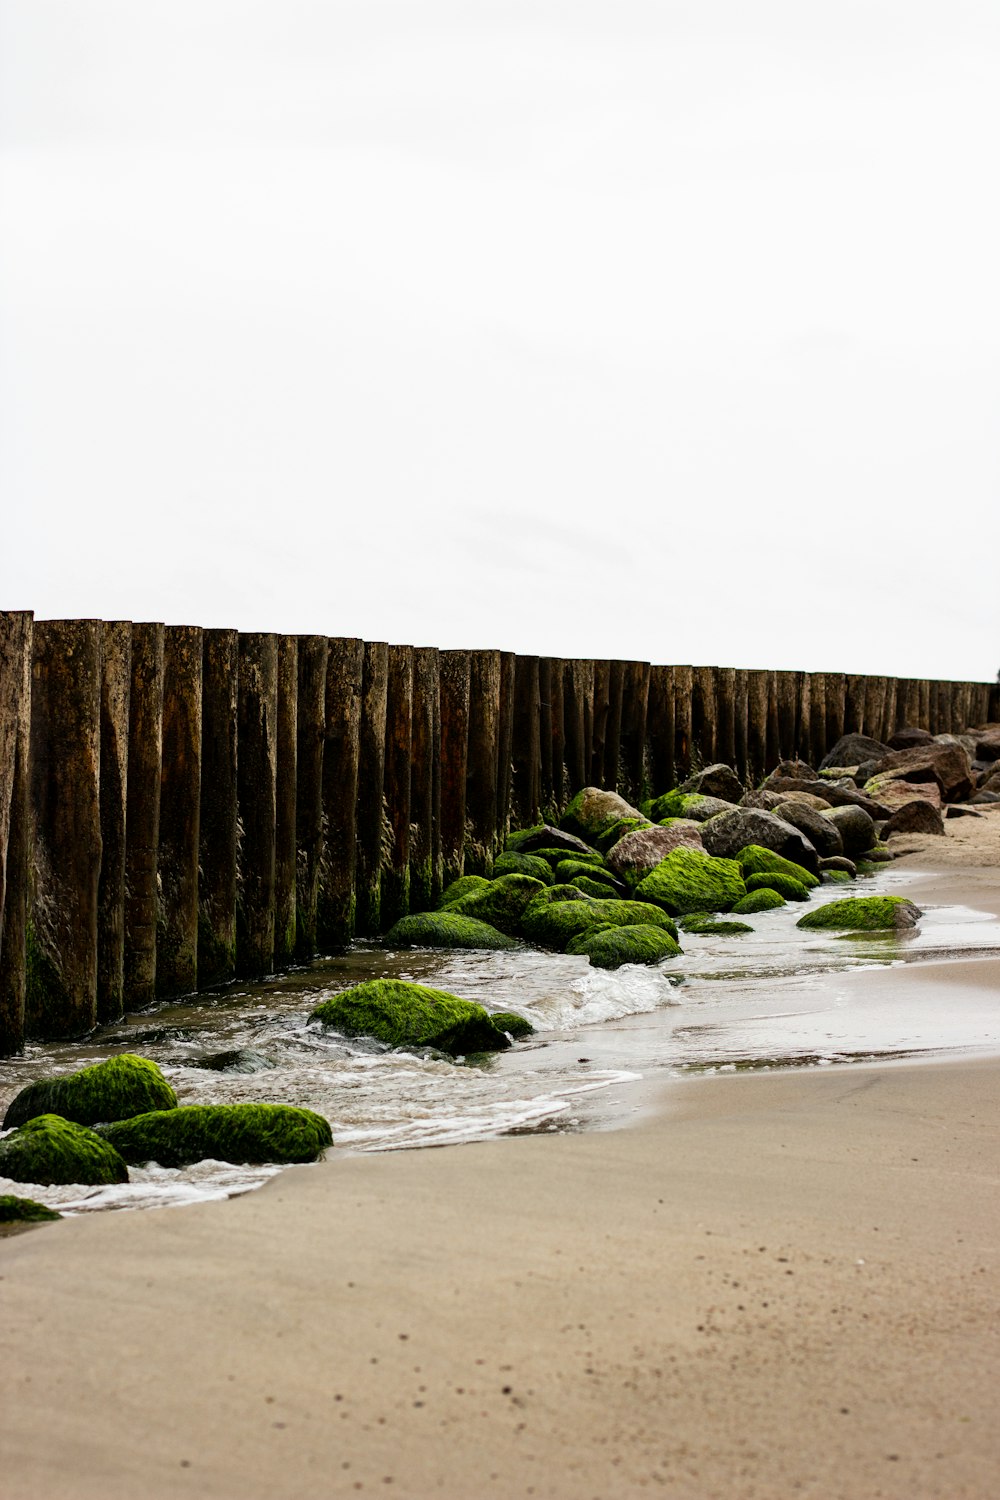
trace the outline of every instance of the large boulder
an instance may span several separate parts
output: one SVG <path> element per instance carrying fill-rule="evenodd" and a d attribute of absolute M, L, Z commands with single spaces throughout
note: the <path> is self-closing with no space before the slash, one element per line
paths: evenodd
<path fill-rule="evenodd" d="M 130 1165 L 141 1165 L 152 1160 L 165 1167 L 180 1168 L 207 1159 L 237 1164 L 300 1163 L 314 1161 L 333 1142 L 329 1124 L 323 1116 L 304 1108 L 272 1103 L 242 1103 L 238 1104 L 181 1106 L 172 1111 L 154 1112 L 99 1127 L 101 1134 Z"/>
<path fill-rule="evenodd" d="M 891 813 L 909 802 L 916 800 L 924 800 L 936 809 L 940 809 L 942 802 L 940 788 L 936 782 L 917 783 L 900 779 L 890 772 L 872 778 L 866 784 L 865 790 Z"/>
<path fill-rule="evenodd" d="M 890 750 L 898 750 L 909 749 L 915 746 L 932 742 L 933 737 L 927 730 L 914 726 L 905 726 L 895 731 L 888 739 L 888 746 Z"/>
<path fill-rule="evenodd" d="M 430 1047 L 453 1054 L 503 1050 L 508 1045 L 504 1032 L 498 1032 L 488 1012 L 480 1005 L 440 990 L 402 980 L 384 978 L 363 983 L 336 994 L 315 1009 L 310 1018 L 318 1020 L 347 1036 L 370 1036 L 392 1047 Z"/>
<path fill-rule="evenodd" d="M 772 790 L 782 793 L 797 792 L 806 792 L 825 801 L 832 806 L 860 806 L 874 818 L 887 817 L 889 810 L 872 798 L 860 791 L 853 784 L 845 785 L 822 779 L 811 782 L 804 782 L 793 779 L 773 781 Z"/>
<path fill-rule="evenodd" d="M 944 823 L 941 812 L 925 800 L 917 799 L 901 805 L 883 827 L 882 832 L 883 840 L 896 833 L 912 833 L 944 836 L 945 832 Z"/>
<path fill-rule="evenodd" d="M 588 844 L 574 835 L 552 825 L 542 824 L 529 829 L 510 832 L 505 845 L 508 850 L 519 853 L 532 853 L 541 849 L 558 849 L 565 852 L 586 853 L 590 852 Z"/>
<path fill-rule="evenodd" d="M 674 850 L 637 886 L 635 894 L 642 901 L 655 903 L 674 915 L 691 912 L 727 911 L 747 893 L 739 866 L 732 860 L 712 857 L 707 853 L 692 848 L 682 847 Z"/>
<path fill-rule="evenodd" d="M 494 879 L 507 874 L 522 874 L 529 875 L 547 885 L 552 884 L 553 880 L 552 868 L 546 859 L 536 854 L 522 854 L 507 850 L 494 861 L 493 874 Z"/>
<path fill-rule="evenodd" d="M 8 1107 L 3 1123 L 5 1128 L 17 1126 L 37 1116 L 52 1114 L 85 1126 L 125 1118 L 153 1110 L 169 1109 L 177 1106 L 176 1095 L 155 1063 L 130 1053 L 124 1053 L 66 1076 L 33 1082 L 19 1092 Z"/>
<path fill-rule="evenodd" d="M 708 796 L 698 793 L 687 793 L 674 789 L 644 804 L 653 822 L 661 823 L 666 820 L 678 818 L 699 821 L 703 821 L 719 812 L 727 810 L 734 804 L 722 799 Z"/>
<path fill-rule="evenodd" d="M 975 758 L 982 762 L 991 762 L 1000 760 L 1000 725 L 994 725 L 978 731 L 975 737 Z"/>
<path fill-rule="evenodd" d="M 385 942 L 389 947 L 408 947 L 449 948 L 475 950 L 502 950 L 517 947 L 516 941 L 487 923 L 449 909 L 437 912 L 414 914 L 402 918 L 386 933 Z"/>
<path fill-rule="evenodd" d="M 605 897 L 624 893 L 624 883 L 610 870 L 591 863 L 576 860 L 570 857 L 556 864 L 554 868 L 554 877 L 556 882 L 562 884 L 573 884 L 581 879 L 605 886 L 603 893 Z"/>
<path fill-rule="evenodd" d="M 625 964 L 654 964 L 664 959 L 678 956 L 681 952 L 680 946 L 665 928 L 648 924 L 641 924 L 633 926 L 602 928 L 585 932 L 568 943 L 566 951 L 572 954 L 587 956 L 592 966 L 605 969 L 616 969 Z"/>
<path fill-rule="evenodd" d="M 798 830 L 815 849 L 820 858 L 829 857 L 843 853 L 843 845 L 840 833 L 821 812 L 808 805 L 790 799 L 781 804 L 775 815 Z"/>
<path fill-rule="evenodd" d="M 866 851 L 876 843 L 877 835 L 874 820 L 864 808 L 848 805 L 832 808 L 822 815 L 837 829 L 842 841 L 842 853 L 851 857 Z"/>
<path fill-rule="evenodd" d="M 492 880 L 483 888 L 477 889 L 462 897 L 447 908 L 449 913 L 474 919 L 510 936 L 518 933 L 523 912 L 532 899 L 545 888 L 545 883 L 527 874 L 511 873 Z"/>
<path fill-rule="evenodd" d="M 448 886 L 443 893 L 438 904 L 438 909 L 449 907 L 472 892 L 487 888 L 491 882 L 485 877 L 477 875 L 460 876 Z"/>
<path fill-rule="evenodd" d="M 760 809 L 768 811 L 774 811 L 784 799 L 783 795 L 769 790 L 763 786 L 746 793 L 740 800 L 739 806 Z"/>
<path fill-rule="evenodd" d="M 832 805 L 828 798 L 803 791 L 792 791 L 778 795 L 777 806 L 769 809 L 775 811 L 786 803 L 796 803 L 813 809 L 817 811 L 824 811 Z"/>
<path fill-rule="evenodd" d="M 636 820 L 641 824 L 644 820 L 642 814 L 617 793 L 606 791 L 596 787 L 585 787 L 575 795 L 560 819 L 560 825 L 563 830 L 592 844 L 616 824 L 624 820 Z"/>
<path fill-rule="evenodd" d="M 677 820 L 668 827 L 654 826 L 627 834 L 608 854 L 608 864 L 631 888 L 648 874 L 674 849 L 680 847 L 703 848 L 699 825 L 693 821 Z"/>
<path fill-rule="evenodd" d="M 798 884 L 808 889 L 818 886 L 820 882 L 818 876 L 767 848 L 755 845 L 749 845 L 738 852 L 737 861 L 749 888 L 754 888 L 750 885 L 751 877 L 763 874 L 777 874 L 792 878 Z"/>
<path fill-rule="evenodd" d="M 129 1181 L 126 1163 L 116 1149 L 93 1130 L 53 1114 L 44 1114 L 33 1117 L 0 1142 L 0 1175 L 16 1181 L 43 1185 L 66 1184 L 105 1185 Z"/>
<path fill-rule="evenodd" d="M 974 785 L 970 756 L 961 744 L 935 741 L 929 745 L 921 745 L 908 750 L 890 752 L 875 763 L 873 775 L 881 776 L 887 773 L 895 773 L 895 778 L 918 783 L 937 782 L 944 802 L 964 801 L 973 794 Z"/>
<path fill-rule="evenodd" d="M 865 762 L 880 758 L 889 752 L 889 747 L 882 742 L 859 733 L 850 733 L 841 737 L 821 762 L 819 769 L 855 767 Z"/>
<path fill-rule="evenodd" d="M 732 859 L 748 844 L 770 849 L 807 870 L 816 872 L 820 855 L 805 835 L 778 814 L 773 814 L 762 810 L 738 808 L 714 818 L 702 826 L 702 839 L 706 851 L 717 858 Z"/>
<path fill-rule="evenodd" d="M 879 931 L 913 928 L 921 915 L 920 909 L 905 898 L 889 896 L 851 897 L 827 903 L 811 910 L 797 921 L 796 926 L 806 930 Z"/>
<path fill-rule="evenodd" d="M 587 931 L 613 926 L 655 925 L 676 936 L 676 928 L 658 905 L 642 900 L 609 900 L 571 901 L 559 903 L 540 900 L 531 904 L 525 913 L 522 930 L 526 938 L 540 946 L 564 950 L 572 939 Z"/>
<path fill-rule="evenodd" d="M 734 769 L 723 763 L 716 763 L 693 773 L 681 783 L 678 789 L 681 793 L 708 796 L 732 803 L 738 803 L 745 789 Z"/>

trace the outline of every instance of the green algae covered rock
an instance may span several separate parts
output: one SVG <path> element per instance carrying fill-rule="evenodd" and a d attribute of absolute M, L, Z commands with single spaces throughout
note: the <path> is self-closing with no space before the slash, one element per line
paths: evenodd
<path fill-rule="evenodd" d="M 510 873 L 488 882 L 484 888 L 478 888 L 451 904 L 447 912 L 474 919 L 510 936 L 517 933 L 523 911 L 535 896 L 545 889 L 545 883 L 527 874 Z"/>
<path fill-rule="evenodd" d="M 752 875 L 764 873 L 779 873 L 789 876 L 810 890 L 819 884 L 818 876 L 779 854 L 758 845 L 747 845 L 736 854 L 735 858 L 742 870 L 745 879 Z"/>
<path fill-rule="evenodd" d="M 572 799 L 560 820 L 561 829 L 592 843 L 623 820 L 634 820 L 645 821 L 637 809 L 616 793 L 591 786 L 581 789 Z"/>
<path fill-rule="evenodd" d="M 127 1166 L 121 1155 L 95 1131 L 54 1114 L 43 1114 L 32 1118 L 0 1142 L 0 1174 L 15 1181 L 37 1183 L 42 1185 L 69 1184 L 104 1185 L 128 1181 Z"/>
<path fill-rule="evenodd" d="M 681 949 L 671 934 L 662 927 L 644 924 L 616 927 L 607 926 L 582 933 L 571 941 L 567 948 L 567 952 L 588 957 L 592 966 L 604 969 L 616 969 L 625 964 L 652 964 L 680 955 Z"/>
<path fill-rule="evenodd" d="M 595 899 L 608 899 L 616 894 L 615 888 L 597 878 L 590 878 L 578 875 L 574 879 L 573 888 Z"/>
<path fill-rule="evenodd" d="M 154 1161 L 165 1167 L 182 1167 L 208 1158 L 236 1164 L 301 1163 L 315 1160 L 333 1141 L 328 1120 L 311 1110 L 274 1103 L 242 1103 L 225 1105 L 180 1106 L 174 1110 L 149 1113 L 127 1120 L 100 1126 L 100 1133 L 131 1166 Z"/>
<path fill-rule="evenodd" d="M 597 848 L 602 854 L 606 854 L 620 842 L 622 838 L 633 832 L 652 826 L 647 818 L 643 816 L 635 816 L 621 819 L 595 838 L 594 842 Z"/>
<path fill-rule="evenodd" d="M 534 908 L 540 904 L 565 902 L 591 898 L 589 894 L 584 892 L 576 885 L 562 885 L 556 884 L 541 891 L 534 899 L 531 904 Z M 607 899 L 606 887 L 600 886 L 600 899 Z"/>
<path fill-rule="evenodd" d="M 559 861 L 554 868 L 554 878 L 557 883 L 573 884 L 577 877 L 583 877 L 604 885 L 606 893 L 611 893 L 625 889 L 623 883 L 609 870 L 597 864 L 569 858 Z"/>
<path fill-rule="evenodd" d="M 392 1047 L 430 1047 L 453 1054 L 502 1050 L 509 1046 L 507 1038 L 483 1007 L 443 991 L 401 980 L 379 979 L 360 984 L 335 995 L 318 1007 L 310 1016 L 348 1036 L 370 1036 Z"/>
<path fill-rule="evenodd" d="M 834 869 L 828 869 L 821 872 L 821 879 L 823 883 L 844 884 L 850 884 L 853 879 L 850 873 L 844 870 Z"/>
<path fill-rule="evenodd" d="M 490 1013 L 490 1019 L 495 1027 L 515 1040 L 521 1039 L 534 1034 L 535 1029 L 531 1022 L 521 1015 L 511 1012 Z"/>
<path fill-rule="evenodd" d="M 393 947 L 435 947 L 480 950 L 498 950 L 516 947 L 516 942 L 487 923 L 446 908 L 442 911 L 406 916 L 397 921 L 386 935 L 385 942 Z"/>
<path fill-rule="evenodd" d="M 57 1220 L 61 1218 L 61 1214 L 31 1199 L 19 1197 L 14 1195 L 5 1194 L 0 1196 L 0 1224 L 29 1223 Z"/>
<path fill-rule="evenodd" d="M 547 860 L 535 854 L 521 854 L 511 851 L 502 854 L 495 860 L 493 868 L 494 879 L 507 874 L 523 874 L 531 876 L 545 884 L 551 884 L 553 880 L 552 868 Z"/>
<path fill-rule="evenodd" d="M 438 904 L 438 910 L 445 909 L 457 901 L 476 891 L 486 888 L 491 883 L 486 877 L 474 875 L 460 877 L 451 883 L 442 895 Z"/>
<path fill-rule="evenodd" d="M 757 887 L 748 891 L 747 895 L 734 905 L 731 910 L 734 915 L 748 915 L 779 908 L 787 904 L 785 897 L 776 890 L 769 887 Z"/>
<path fill-rule="evenodd" d="M 699 850 L 687 847 L 678 847 L 668 854 L 636 888 L 635 895 L 641 901 L 652 901 L 673 914 L 710 911 L 728 910 L 747 893 L 739 865 L 735 861 L 714 858 Z"/>
<path fill-rule="evenodd" d="M 796 924 L 800 928 L 811 930 L 858 931 L 883 931 L 907 929 L 915 926 L 922 913 L 916 905 L 904 898 L 889 896 L 849 897 L 820 906 L 803 915 Z"/>
<path fill-rule="evenodd" d="M 676 936 L 676 929 L 659 907 L 644 902 L 607 900 L 585 900 L 564 902 L 533 902 L 526 910 L 522 923 L 522 932 L 530 941 L 541 946 L 564 950 L 573 938 L 588 930 L 611 926 L 655 925 Z"/>
<path fill-rule="evenodd" d="M 178 1105 L 174 1092 L 155 1063 L 130 1053 L 124 1053 L 64 1077 L 34 1082 L 21 1090 L 8 1107 L 4 1120 L 4 1129 L 19 1125 L 39 1115 L 54 1114 L 83 1126 L 125 1118 L 152 1110 L 170 1109 Z"/>
<path fill-rule="evenodd" d="M 743 922 L 720 919 L 713 913 L 701 912 L 690 914 L 680 920 L 683 931 L 697 934 L 727 936 L 753 932 L 752 926 Z"/>
<path fill-rule="evenodd" d="M 786 900 L 805 901 L 809 899 L 809 891 L 805 885 L 795 877 L 776 871 L 747 876 L 746 882 L 748 893 L 755 893 L 765 890 L 778 894 Z"/>
<path fill-rule="evenodd" d="M 597 868 L 606 868 L 604 858 L 594 850 L 580 851 L 569 851 L 558 848 L 542 848 L 533 852 L 547 861 L 553 869 L 560 863 L 568 859 Z"/>

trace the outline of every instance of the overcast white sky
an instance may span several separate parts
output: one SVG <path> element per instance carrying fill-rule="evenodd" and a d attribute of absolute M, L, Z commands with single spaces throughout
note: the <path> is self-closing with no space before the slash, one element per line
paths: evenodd
<path fill-rule="evenodd" d="M 474 0 L 0 0 L 0 608 L 293 631 L 540 653 L 990 679 L 1000 664 L 1000 5 L 914 0 L 732 0 L 478 3 Z"/>

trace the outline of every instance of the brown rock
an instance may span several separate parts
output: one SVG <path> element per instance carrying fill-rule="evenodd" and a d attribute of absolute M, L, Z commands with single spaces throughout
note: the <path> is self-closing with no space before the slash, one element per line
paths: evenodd
<path fill-rule="evenodd" d="M 994 726 L 983 732 L 977 733 L 975 755 L 977 760 L 988 762 L 1000 760 L 1000 726 Z"/>
<path fill-rule="evenodd" d="M 811 808 L 816 811 L 824 811 L 832 805 L 826 798 L 807 792 L 791 792 L 780 794 L 779 805 L 787 803 L 797 803 Z"/>
<path fill-rule="evenodd" d="M 913 801 L 923 800 L 936 809 L 940 809 L 942 802 L 940 788 L 934 780 L 924 783 L 908 781 L 896 778 L 891 772 L 870 782 L 866 786 L 865 791 L 881 804 L 888 808 L 891 814 L 901 807 Z"/>
<path fill-rule="evenodd" d="M 924 799 L 914 799 L 900 806 L 893 814 L 883 829 L 883 839 L 901 833 L 910 834 L 914 833 L 938 835 L 944 836 L 944 822 L 940 811 Z"/>
<path fill-rule="evenodd" d="M 967 799 L 974 790 L 970 757 L 959 743 L 941 743 L 936 740 L 933 744 L 917 746 L 912 749 L 892 752 L 875 765 L 874 774 L 878 776 L 888 772 L 898 772 L 897 778 L 924 784 L 932 779 L 938 784 L 944 801 L 959 801 Z"/>
<path fill-rule="evenodd" d="M 917 745 L 931 743 L 933 738 L 927 730 L 917 727 L 907 726 L 896 731 L 888 740 L 888 745 L 891 750 L 900 750 L 912 748 Z"/>
<path fill-rule="evenodd" d="M 670 853 L 677 847 L 703 848 L 699 824 L 688 820 L 679 820 L 668 827 L 654 826 L 627 834 L 613 846 L 606 856 L 607 864 L 629 884 L 634 884 L 654 869 Z"/>
<path fill-rule="evenodd" d="M 793 779 L 775 780 L 771 785 L 772 790 L 783 793 L 802 791 L 824 799 L 832 807 L 847 806 L 857 806 L 863 808 L 873 819 L 888 817 L 889 809 L 864 793 L 818 779 L 814 781 L 805 782 Z"/>

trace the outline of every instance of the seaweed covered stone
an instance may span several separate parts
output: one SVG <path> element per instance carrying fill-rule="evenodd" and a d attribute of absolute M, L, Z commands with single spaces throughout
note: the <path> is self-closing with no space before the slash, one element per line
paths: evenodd
<path fill-rule="evenodd" d="M 713 858 L 703 851 L 687 847 L 679 847 L 670 852 L 636 888 L 635 894 L 640 900 L 653 902 L 675 915 L 688 912 L 728 910 L 747 893 L 739 864 L 730 860 Z"/>
<path fill-rule="evenodd" d="M 573 888 L 595 899 L 607 899 L 617 894 L 616 889 L 597 878 L 591 878 L 577 875 L 574 880 Z"/>
<path fill-rule="evenodd" d="M 125 1118 L 152 1110 L 170 1109 L 177 1106 L 176 1095 L 155 1063 L 131 1053 L 124 1053 L 64 1077 L 33 1082 L 20 1091 L 8 1107 L 4 1120 L 4 1128 L 20 1125 L 39 1115 L 54 1114 L 83 1126 Z"/>
<path fill-rule="evenodd" d="M 476 950 L 503 950 L 517 947 L 515 940 L 483 921 L 446 909 L 438 912 L 416 914 L 401 918 L 387 933 L 385 941 L 389 946 L 406 947 L 450 948 Z"/>
<path fill-rule="evenodd" d="M 680 946 L 667 930 L 658 926 L 641 924 L 622 927 L 607 926 L 585 932 L 572 940 L 567 948 L 567 952 L 588 957 L 592 966 L 604 969 L 616 969 L 625 964 L 653 964 L 681 954 Z"/>
<path fill-rule="evenodd" d="M 531 876 L 547 884 L 551 884 L 553 880 L 552 867 L 546 859 L 536 854 L 523 854 L 512 851 L 505 851 L 495 860 L 493 868 L 493 878 L 508 874 L 523 874 Z"/>
<path fill-rule="evenodd" d="M 101 1136 L 132 1166 L 154 1161 L 165 1167 L 181 1167 L 209 1159 L 237 1164 L 289 1164 L 313 1161 L 333 1142 L 328 1120 L 309 1109 L 274 1103 L 227 1104 L 182 1106 L 170 1111 L 153 1112 L 99 1127 Z"/>
<path fill-rule="evenodd" d="M 676 936 L 676 927 L 659 907 L 649 903 L 621 900 L 588 900 L 557 903 L 540 901 L 532 903 L 525 912 L 521 932 L 531 941 L 541 946 L 564 950 L 572 939 L 584 932 L 601 927 L 615 926 L 654 925 Z"/>
<path fill-rule="evenodd" d="M 454 1055 L 475 1052 L 504 1050 L 510 1042 L 484 1007 L 444 991 L 402 980 L 379 979 L 360 984 L 334 995 L 313 1011 L 310 1019 L 316 1019 L 348 1036 L 369 1036 L 392 1047 L 431 1047 Z"/>
<path fill-rule="evenodd" d="M 731 910 L 734 915 L 744 915 L 755 914 L 770 910 L 777 909 L 786 905 L 786 898 L 776 890 L 768 887 L 759 887 L 748 891 L 747 895 L 734 905 Z"/>
<path fill-rule="evenodd" d="M 554 876 L 557 883 L 573 884 L 578 876 L 604 885 L 607 893 L 621 892 L 624 888 L 623 883 L 609 870 L 597 864 L 573 859 L 563 859 L 554 866 Z"/>
<path fill-rule="evenodd" d="M 103 1185 L 128 1182 L 127 1164 L 116 1149 L 96 1131 L 54 1114 L 44 1114 L 33 1117 L 0 1142 L 0 1174 L 18 1182 L 37 1183 L 41 1185 L 66 1184 Z"/>
<path fill-rule="evenodd" d="M 653 826 L 644 816 L 622 818 L 596 837 L 594 841 L 596 847 L 602 854 L 606 855 L 625 837 L 634 832 Z"/>
<path fill-rule="evenodd" d="M 535 1029 L 531 1022 L 517 1013 L 509 1012 L 490 1012 L 490 1018 L 494 1026 L 515 1040 L 521 1039 L 534 1034 Z"/>
<path fill-rule="evenodd" d="M 805 901 L 809 899 L 809 888 L 795 877 L 776 871 L 746 876 L 747 893 L 755 894 L 765 890 L 778 895 L 785 900 Z"/>
<path fill-rule="evenodd" d="M 484 889 L 491 883 L 486 877 L 475 875 L 469 875 L 460 877 L 451 883 L 443 893 L 438 904 L 439 911 L 449 907 L 466 896 L 476 891 Z"/>
<path fill-rule="evenodd" d="M 829 902 L 806 913 L 797 922 L 797 927 L 809 930 L 860 931 L 885 931 L 910 929 L 916 925 L 922 913 L 915 904 L 902 897 L 886 896 L 851 897 Z"/>
<path fill-rule="evenodd" d="M 57 1220 L 63 1217 L 60 1213 L 31 1199 L 3 1193 L 0 1197 L 0 1225 L 8 1224 L 41 1222 Z"/>
<path fill-rule="evenodd" d="M 545 883 L 527 874 L 512 873 L 503 875 L 462 897 L 449 907 L 449 912 L 474 919 L 510 936 L 517 933 L 523 911 L 535 896 L 545 889 Z"/>
<path fill-rule="evenodd" d="M 753 927 L 747 923 L 720 918 L 713 913 L 700 912 L 689 914 L 681 919 L 681 926 L 684 932 L 705 935 L 729 936 L 753 932 Z"/>
<path fill-rule="evenodd" d="M 541 824 L 528 829 L 511 832 L 506 841 L 506 850 L 521 853 L 538 853 L 544 850 L 558 849 L 564 853 L 585 853 L 589 852 L 587 843 L 572 834 L 547 824 Z"/>
<path fill-rule="evenodd" d="M 743 872 L 744 878 L 761 873 L 780 873 L 791 877 L 810 890 L 819 884 L 819 877 L 798 864 L 767 848 L 751 844 L 739 850 L 735 858 Z"/>
<path fill-rule="evenodd" d="M 632 820 L 645 821 L 639 811 L 616 793 L 592 786 L 587 786 L 578 791 L 567 807 L 560 821 L 562 829 L 591 843 L 623 821 Z"/>
<path fill-rule="evenodd" d="M 538 856 L 545 859 L 553 870 L 561 862 L 570 859 L 598 868 L 606 868 L 605 861 L 602 855 L 591 849 L 570 852 L 559 848 L 542 848 L 537 851 Z"/>

